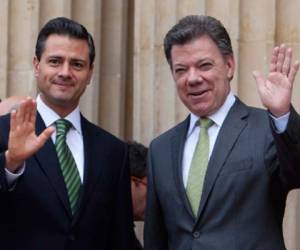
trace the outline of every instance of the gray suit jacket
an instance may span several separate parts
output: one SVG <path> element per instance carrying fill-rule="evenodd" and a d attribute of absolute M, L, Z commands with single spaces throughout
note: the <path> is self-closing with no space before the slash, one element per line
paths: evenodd
<path fill-rule="evenodd" d="M 277 134 L 273 132 L 272 123 L 266 111 L 246 106 L 237 99 L 227 116 L 218 135 L 209 163 L 197 218 L 194 217 L 184 188 L 182 174 L 182 158 L 185 139 L 189 123 L 188 118 L 177 126 L 155 139 L 151 144 L 149 152 L 149 182 L 145 229 L 145 250 L 151 250 L 248 250 L 280 250 L 285 249 L 282 231 L 282 222 L 284 213 L 286 197 L 289 190 L 300 186 L 300 116 L 292 109 L 287 129 L 283 134 Z"/>

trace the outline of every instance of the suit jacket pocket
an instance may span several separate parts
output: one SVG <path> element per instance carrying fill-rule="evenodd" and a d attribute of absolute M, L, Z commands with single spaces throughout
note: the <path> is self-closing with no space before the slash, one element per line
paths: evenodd
<path fill-rule="evenodd" d="M 227 175 L 236 173 L 236 174 L 240 172 L 252 169 L 253 164 L 252 158 L 245 158 L 247 159 L 234 160 L 230 160 L 225 163 L 219 174 L 220 176 L 223 175 Z"/>

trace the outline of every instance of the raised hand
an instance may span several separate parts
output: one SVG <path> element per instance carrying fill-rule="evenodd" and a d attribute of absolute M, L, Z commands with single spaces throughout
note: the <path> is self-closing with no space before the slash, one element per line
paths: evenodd
<path fill-rule="evenodd" d="M 294 80 L 300 64 L 297 60 L 293 65 L 292 62 L 292 49 L 287 47 L 283 44 L 279 47 L 275 47 L 273 51 L 270 66 L 270 71 L 268 75 L 266 81 L 263 77 L 260 72 L 254 70 L 253 74 L 257 84 L 258 91 L 263 105 L 276 117 L 281 116 L 289 112 L 291 103 L 292 91 Z"/>
<path fill-rule="evenodd" d="M 36 112 L 36 101 L 30 98 L 25 99 L 27 100 L 22 101 L 20 105 L 18 110 L 14 110 L 11 112 L 10 129 L 8 145 L 8 149 L 5 153 L 6 161 L 6 168 L 12 172 L 16 172 L 23 164 L 26 159 L 31 156 L 39 150 L 45 143 L 54 131 L 54 127 L 49 127 L 44 130 L 38 137 L 35 132 Z"/>

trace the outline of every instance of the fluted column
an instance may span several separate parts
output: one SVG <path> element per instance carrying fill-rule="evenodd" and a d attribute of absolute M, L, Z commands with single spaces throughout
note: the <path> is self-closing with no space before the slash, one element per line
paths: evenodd
<path fill-rule="evenodd" d="M 294 60 L 300 60 L 300 26 L 299 17 L 300 1 L 296 0 L 285 1 L 283 0 L 277 0 L 277 9 L 276 7 L 277 13 L 276 23 L 277 29 L 276 36 L 277 44 L 285 43 L 287 46 L 291 46 L 293 50 L 294 54 Z M 293 98 L 293 103 L 300 112 L 300 95 L 299 97 L 300 89 L 300 74 L 299 72 L 297 78 L 296 76 L 293 92 L 294 93 Z"/>
<path fill-rule="evenodd" d="M 8 82 L 7 86 L 9 95 L 35 95 L 36 91 L 36 86 L 32 69 L 32 60 L 34 53 L 34 46 L 39 27 L 39 0 L 9 0 L 9 9 L 10 13 L 9 18 L 9 25 L 10 23 L 8 34 L 9 44 L 8 49 L 9 53 L 8 64 Z"/>
<path fill-rule="evenodd" d="M 46 0 L 40 0 L 40 26 L 42 26 L 48 21 L 53 18 L 62 16 L 67 17 L 71 17 L 71 7 L 72 5 L 71 0 L 50 0 L 52 1 Z"/>
<path fill-rule="evenodd" d="M 103 3 L 101 41 L 101 58 L 100 81 L 100 108 L 99 112 L 100 118 L 100 124 L 105 128 L 117 135 L 123 137 L 124 135 L 124 125 L 125 127 L 124 116 L 126 119 L 125 100 L 126 69 L 127 53 L 126 49 L 127 45 L 127 15 L 128 1 L 109 0 L 111 1 L 104 1 Z"/>
<path fill-rule="evenodd" d="M 154 99 L 155 77 L 155 62 L 154 51 L 155 29 L 154 15 L 155 9 L 155 0 L 144 1 L 138 0 L 135 1 L 134 40 L 134 74 L 133 78 L 134 82 L 133 89 L 133 138 L 144 143 L 148 144 L 152 137 L 154 129 L 154 121 L 155 117 L 154 112 Z"/>
<path fill-rule="evenodd" d="M 0 38 L 0 98 L 2 98 L 6 97 L 7 91 L 7 84 L 8 58 L 8 36 L 6 35 L 8 32 L 8 17 L 9 9 L 8 0 L 3 0 L 1 1 L 0 2 L 0 31 L 1 29 Z"/>
<path fill-rule="evenodd" d="M 258 70 L 265 74 L 268 72 L 270 55 L 274 45 L 275 25 L 275 0 L 264 0 L 266 1 L 254 0 L 250 1 L 246 0 L 240 0 L 240 29 L 239 60 L 240 64 L 239 67 L 238 94 L 248 105 L 261 106 L 259 97 L 257 93 L 256 85 L 252 75 L 252 70 Z"/>

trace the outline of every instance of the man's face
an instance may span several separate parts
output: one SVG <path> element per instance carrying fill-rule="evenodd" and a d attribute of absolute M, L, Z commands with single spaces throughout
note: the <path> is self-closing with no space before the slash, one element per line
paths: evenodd
<path fill-rule="evenodd" d="M 39 61 L 35 56 L 33 64 L 38 87 L 41 93 L 42 100 L 52 109 L 62 116 L 66 115 L 74 110 L 74 109 L 78 104 L 80 98 L 90 81 L 93 72 L 89 59 L 89 48 L 87 42 L 83 40 L 68 37 L 68 36 L 53 34 L 55 35 L 50 35 L 46 41 L 44 50 Z"/>
<path fill-rule="evenodd" d="M 172 68 L 172 74 L 176 84 L 179 97 L 185 105 L 191 112 L 200 117 L 211 115 L 217 111 L 223 104 L 230 90 L 230 80 L 233 76 L 234 70 L 234 60 L 232 56 L 223 57 L 215 43 L 207 36 L 203 36 L 183 45 L 174 45 L 171 50 Z"/>
<path fill-rule="evenodd" d="M 144 216 L 146 204 L 147 184 L 147 177 L 139 178 L 135 177 L 131 177 L 131 186 L 132 200 L 133 210 L 134 220 L 137 221 L 142 221 L 144 220 Z"/>

